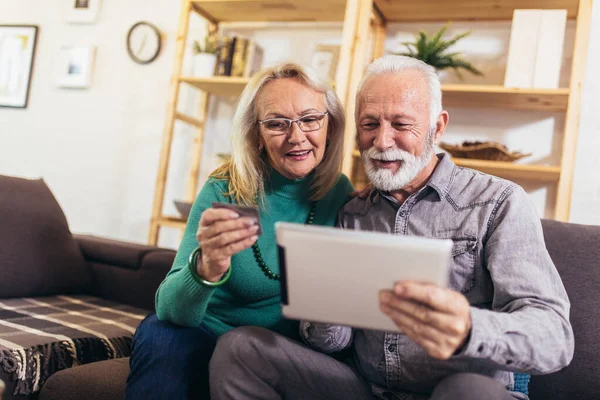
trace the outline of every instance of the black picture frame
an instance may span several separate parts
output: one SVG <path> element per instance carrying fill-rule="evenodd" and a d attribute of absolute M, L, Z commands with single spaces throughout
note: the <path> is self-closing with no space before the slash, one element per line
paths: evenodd
<path fill-rule="evenodd" d="M 27 65 L 27 80 L 25 89 L 22 95 L 22 102 L 16 105 L 3 102 L 3 98 L 0 92 L 0 107 L 7 108 L 25 109 L 28 105 L 32 78 L 33 74 L 39 30 L 39 26 L 35 25 L 10 25 L 0 24 L 0 30 L 5 29 L 26 29 L 30 28 L 33 29 L 33 42 L 31 50 L 31 57 L 29 65 Z M 2 64 L 2 58 L 0 58 L 0 62 Z M 0 69 L 3 66 L 0 64 Z"/>

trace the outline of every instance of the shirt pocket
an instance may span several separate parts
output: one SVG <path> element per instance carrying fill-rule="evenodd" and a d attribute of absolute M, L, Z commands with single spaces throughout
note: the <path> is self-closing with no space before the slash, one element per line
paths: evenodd
<path fill-rule="evenodd" d="M 476 279 L 476 275 L 475 268 L 477 252 L 477 238 L 468 236 L 450 237 L 453 242 L 449 278 L 449 287 L 461 293 L 467 293 L 475 287 Z"/>

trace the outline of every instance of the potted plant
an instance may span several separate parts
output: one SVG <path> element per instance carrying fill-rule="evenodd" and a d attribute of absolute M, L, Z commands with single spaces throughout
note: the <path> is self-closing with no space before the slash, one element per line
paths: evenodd
<path fill-rule="evenodd" d="M 433 37 L 429 37 L 423 30 L 415 35 L 415 42 L 402 42 L 409 52 L 399 53 L 392 54 L 408 56 L 419 59 L 434 67 L 439 71 L 449 68 L 452 68 L 459 78 L 463 79 L 459 69 L 463 69 L 478 76 L 484 75 L 469 62 L 462 58 L 460 52 L 448 52 L 449 48 L 465 37 L 471 34 L 471 31 L 464 32 L 448 40 L 443 40 L 442 37 L 448 28 L 448 24 L 437 32 Z"/>
<path fill-rule="evenodd" d="M 195 40 L 193 43 L 192 48 L 194 55 L 194 75 L 200 77 L 210 77 L 214 75 L 217 58 L 218 46 L 218 41 L 215 33 L 209 32 L 202 42 Z"/>

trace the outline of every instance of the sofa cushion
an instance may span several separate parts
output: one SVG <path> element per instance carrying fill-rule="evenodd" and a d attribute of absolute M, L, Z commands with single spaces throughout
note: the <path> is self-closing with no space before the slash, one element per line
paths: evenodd
<path fill-rule="evenodd" d="M 10 299 L 0 301 L 0 377 L 7 385 L 11 395 L 27 395 L 36 394 L 48 378 L 56 372 L 73 366 L 111 359 L 128 357 L 131 350 L 131 338 L 137 327 L 149 312 L 141 309 L 90 296 L 75 295 L 73 296 L 56 296 L 36 298 Z"/>
<path fill-rule="evenodd" d="M 570 317 L 575 337 L 575 349 L 573 361 L 568 367 L 556 373 L 543 376 L 533 376 L 530 383 L 530 396 L 533 400 L 540 399 L 564 400 L 581 399 L 600 399 L 600 364 L 598 360 L 600 356 L 600 341 L 598 333 L 600 329 L 600 226 L 589 226 L 549 221 L 543 221 L 546 246 L 562 279 L 571 303 Z"/>
<path fill-rule="evenodd" d="M 90 400 L 114 400 L 125 399 L 125 393 L 126 383 L 129 372 L 129 357 L 99 362 L 68 369 L 60 372 L 52 376 L 43 387 L 38 400 L 79 400 L 83 399 Z"/>
<path fill-rule="evenodd" d="M 70 231 L 65 216 L 56 200 L 43 180 L 30 180 L 0 175 L 0 276 L 0 298 L 7 298 L 27 296 L 40 296 L 65 293 L 87 292 L 91 284 L 91 276 L 84 259 Z"/>

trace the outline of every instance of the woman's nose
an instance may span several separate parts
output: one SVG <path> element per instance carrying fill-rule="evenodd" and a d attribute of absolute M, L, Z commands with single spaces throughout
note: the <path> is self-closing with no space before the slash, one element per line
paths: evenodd
<path fill-rule="evenodd" d="M 293 144 L 298 144 L 302 143 L 307 140 L 306 139 L 306 134 L 299 127 L 297 122 L 293 122 L 290 127 L 290 131 L 288 135 L 288 143 Z"/>

